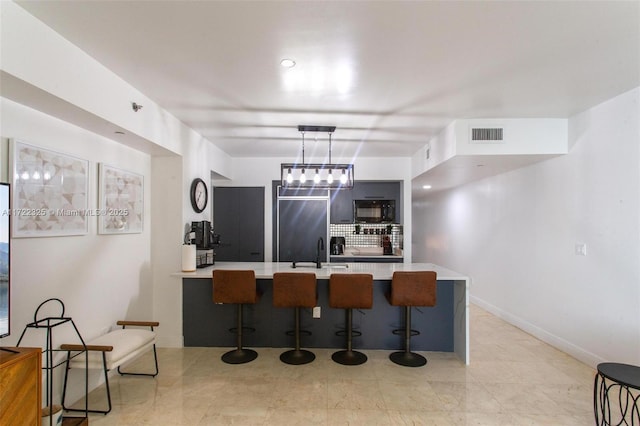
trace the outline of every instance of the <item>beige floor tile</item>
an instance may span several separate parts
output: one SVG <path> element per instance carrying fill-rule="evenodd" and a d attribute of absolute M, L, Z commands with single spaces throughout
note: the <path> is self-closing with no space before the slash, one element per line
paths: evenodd
<path fill-rule="evenodd" d="M 445 411 L 460 412 L 498 413 L 503 409 L 498 402 L 487 390 L 482 384 L 473 382 L 466 383 L 444 382 L 431 382 L 431 386 L 438 398 L 441 404 L 441 409 Z"/>
<path fill-rule="evenodd" d="M 427 426 L 451 426 L 452 422 L 448 412 L 430 412 L 420 411 L 402 410 L 404 411 L 389 410 L 388 414 L 393 425 Z"/>
<path fill-rule="evenodd" d="M 331 426 L 337 426 L 346 425 L 350 426 L 365 425 L 386 426 L 395 424 L 391 420 L 387 411 L 385 410 L 359 409 L 335 409 L 329 408 L 327 418 L 328 419 L 327 424 Z"/>
<path fill-rule="evenodd" d="M 381 382 L 379 385 L 386 408 L 390 410 L 402 411 L 406 410 L 427 411 L 443 411 L 443 406 L 430 384 L 426 382 L 417 384 L 411 383 L 406 383 L 402 384 L 395 382 Z"/>
<path fill-rule="evenodd" d="M 328 409 L 373 410 L 382 410 L 386 409 L 384 401 L 376 380 L 371 380 L 328 379 Z"/>
<path fill-rule="evenodd" d="M 308 381 L 298 381 L 292 382 L 285 379 L 279 379 L 275 384 L 273 391 L 273 398 L 272 407 L 277 409 L 281 408 L 292 409 L 302 407 L 309 409 L 328 409 L 328 383 L 327 379 Z"/>
<path fill-rule="evenodd" d="M 530 414 L 545 413 L 553 415 L 558 414 L 564 414 L 563 409 L 544 393 L 545 385 L 507 384 L 509 383 L 493 383 L 485 385 L 490 395 L 497 400 L 501 407 L 503 412 L 522 414 Z"/>
<path fill-rule="evenodd" d="M 412 368 L 395 365 L 388 358 L 390 351 L 362 350 L 368 357 L 368 363 L 358 366 L 342 366 L 331 360 L 332 349 L 311 349 L 317 356 L 312 363 L 299 366 L 284 364 L 279 359 L 281 348 L 255 348 L 260 356 L 253 362 L 241 365 L 227 365 L 219 357 L 230 348 L 158 348 L 160 375 L 154 378 L 114 375 L 110 378 L 113 408 L 109 415 L 90 414 L 90 424 L 98 426 L 179 425 L 368 425 L 478 425 L 513 426 L 528 425 L 577 426 L 593 424 L 592 397 L 594 370 L 472 304 L 470 308 L 471 340 L 471 365 L 464 365 L 453 353 L 419 352 L 429 360 L 425 367 Z M 153 367 L 153 355 L 149 352 L 126 368 L 145 371 Z M 106 394 L 104 385 L 90 393 L 89 403 L 106 405 Z"/>
<path fill-rule="evenodd" d="M 307 408 L 303 406 L 299 408 L 275 409 L 270 409 L 267 414 L 264 425 L 287 426 L 328 425 L 327 413 L 328 415 L 327 408 L 319 409 Z"/>
<path fill-rule="evenodd" d="M 451 421 L 450 425 L 459 426 L 514 426 L 516 423 L 515 416 L 507 413 L 493 413 L 461 412 L 456 412 L 454 413 L 449 413 Z"/>

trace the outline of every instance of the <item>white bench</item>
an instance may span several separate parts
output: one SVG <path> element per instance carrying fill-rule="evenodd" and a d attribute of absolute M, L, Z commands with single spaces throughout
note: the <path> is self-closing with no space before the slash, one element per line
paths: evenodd
<path fill-rule="evenodd" d="M 74 409 L 65 407 L 65 399 L 69 368 L 77 368 L 102 369 L 104 373 L 107 394 L 108 410 L 89 409 L 86 411 L 106 414 L 112 410 L 108 376 L 108 372 L 116 368 L 120 375 L 141 375 L 154 377 L 159 373 L 155 342 L 157 337 L 154 328 L 160 323 L 149 321 L 118 321 L 117 324 L 123 327 L 89 341 L 86 345 L 78 344 L 64 344 L 60 346 L 61 350 L 67 351 L 67 356 L 62 399 L 63 408 L 68 411 L 85 411 L 81 409 Z M 124 364 L 133 360 L 153 347 L 155 367 L 155 373 L 122 372 L 120 368 Z M 136 327 L 147 327 L 150 329 L 126 328 L 127 326 Z M 84 352 L 86 347 L 87 357 L 77 356 Z"/>

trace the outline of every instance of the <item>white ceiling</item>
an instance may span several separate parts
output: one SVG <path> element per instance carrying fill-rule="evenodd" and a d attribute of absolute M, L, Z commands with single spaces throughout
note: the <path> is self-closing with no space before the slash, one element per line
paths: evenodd
<path fill-rule="evenodd" d="M 239 1 L 65 1 L 19 1 L 20 5 L 233 157 L 295 157 L 301 147 L 297 124 L 335 125 L 333 157 L 410 156 L 455 118 L 568 117 L 640 84 L 640 2 L 539 2 L 453 2 Z M 320 134 L 317 146 L 308 134 L 307 155 L 327 153 L 326 135 Z M 278 65 L 282 58 L 291 58 L 298 64 L 290 70 Z"/>

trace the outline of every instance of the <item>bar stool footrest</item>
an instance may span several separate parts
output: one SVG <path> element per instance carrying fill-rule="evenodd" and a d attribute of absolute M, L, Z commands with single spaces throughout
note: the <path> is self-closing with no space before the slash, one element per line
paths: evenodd
<path fill-rule="evenodd" d="M 347 330 L 340 330 L 334 333 L 337 336 L 347 336 Z M 362 336 L 362 333 L 360 331 L 352 330 L 352 337 L 358 337 Z"/>
<path fill-rule="evenodd" d="M 398 329 L 395 329 L 391 332 L 395 335 L 400 335 L 404 336 L 405 334 L 406 329 L 402 328 Z M 415 336 L 420 335 L 420 332 L 417 330 L 411 329 L 410 332 L 410 336 Z"/>
<path fill-rule="evenodd" d="M 308 330 L 299 330 L 300 335 L 311 336 L 312 334 L 312 332 Z M 285 335 L 290 336 L 295 336 L 295 330 L 289 330 L 285 332 Z"/>

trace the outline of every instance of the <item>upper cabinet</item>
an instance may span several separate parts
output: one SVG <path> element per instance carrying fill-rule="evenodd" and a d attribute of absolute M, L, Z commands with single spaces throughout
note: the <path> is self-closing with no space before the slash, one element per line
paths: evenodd
<path fill-rule="evenodd" d="M 331 195 L 330 214 L 330 222 L 336 224 L 354 222 L 353 205 L 353 200 L 394 200 L 396 208 L 396 223 L 402 223 L 401 186 L 400 182 L 396 181 L 355 181 L 353 190 L 340 190 L 332 191 Z"/>

